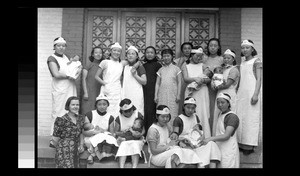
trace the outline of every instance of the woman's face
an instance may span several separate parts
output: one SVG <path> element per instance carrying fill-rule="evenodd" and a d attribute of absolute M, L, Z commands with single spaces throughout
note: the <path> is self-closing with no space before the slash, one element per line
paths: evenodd
<path fill-rule="evenodd" d="M 208 46 L 208 47 L 210 54 L 214 55 L 215 53 L 216 55 L 219 48 L 218 42 L 216 40 L 212 40 L 212 42 L 211 40 Z"/>
<path fill-rule="evenodd" d="M 183 44 L 182 52 L 184 56 L 189 57 L 191 53 L 192 48 L 191 45 L 187 44 L 185 44 L 184 46 Z"/>
<path fill-rule="evenodd" d="M 135 63 L 137 59 L 138 55 L 137 54 L 134 50 L 131 49 L 127 51 L 127 56 L 129 64 L 130 63 Z"/>
<path fill-rule="evenodd" d="M 223 57 L 224 64 L 229 65 L 233 65 L 234 58 L 232 58 L 234 57 L 228 54 L 225 54 Z"/>
<path fill-rule="evenodd" d="M 158 119 L 158 122 L 157 123 L 161 126 L 166 126 L 170 119 L 169 115 L 170 116 L 169 114 L 162 114 L 160 115 L 159 115 L 157 119 Z"/>
<path fill-rule="evenodd" d="M 185 104 L 184 107 L 185 114 L 189 117 L 193 115 L 195 113 L 196 105 L 192 104 Z"/>
<path fill-rule="evenodd" d="M 222 98 L 217 98 L 217 105 L 218 109 L 222 112 L 224 112 L 229 109 L 229 103 L 226 99 Z"/>
<path fill-rule="evenodd" d="M 132 108 L 128 109 L 130 110 L 125 110 L 123 111 L 123 115 L 128 118 L 132 116 L 133 112 L 134 112 Z"/>
<path fill-rule="evenodd" d="M 192 57 L 193 62 L 196 64 L 201 63 L 199 62 L 203 62 L 203 54 L 197 53 L 195 53 Z"/>
<path fill-rule="evenodd" d="M 96 60 L 100 60 L 101 59 L 103 54 L 102 49 L 98 48 L 96 48 L 93 53 L 93 56 Z"/>
<path fill-rule="evenodd" d="M 148 48 L 145 53 L 145 57 L 149 60 L 153 60 L 155 57 L 155 52 L 153 48 Z"/>
<path fill-rule="evenodd" d="M 69 107 L 69 111 L 75 114 L 78 114 L 79 112 L 79 100 L 71 100 Z"/>
<path fill-rule="evenodd" d="M 106 112 L 108 105 L 107 101 L 105 100 L 99 100 L 96 105 L 97 110 L 101 112 Z"/>
<path fill-rule="evenodd" d="M 118 48 L 112 48 L 111 52 L 111 56 L 114 60 L 118 60 L 119 59 L 121 55 L 122 49 Z"/>
<path fill-rule="evenodd" d="M 172 62 L 172 55 L 170 54 L 163 54 L 163 56 L 162 57 L 165 64 L 168 65 Z"/>
<path fill-rule="evenodd" d="M 245 45 L 241 46 L 241 51 L 244 56 L 247 57 L 251 56 L 251 54 L 253 51 L 252 47 L 249 45 Z"/>
<path fill-rule="evenodd" d="M 57 43 L 54 47 L 56 53 L 61 55 L 64 54 L 66 48 L 66 44 L 62 43 Z"/>

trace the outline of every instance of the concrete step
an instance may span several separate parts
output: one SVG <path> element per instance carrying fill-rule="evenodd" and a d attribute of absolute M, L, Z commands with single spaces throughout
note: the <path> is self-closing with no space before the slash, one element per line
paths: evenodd
<path fill-rule="evenodd" d="M 105 162 L 95 162 L 92 164 L 87 164 L 87 168 L 119 168 L 119 163 L 116 161 L 109 161 Z M 139 163 L 137 167 L 138 168 L 148 168 L 148 164 L 146 163 Z M 126 162 L 124 167 L 127 168 L 132 168 L 132 163 L 130 162 Z"/>

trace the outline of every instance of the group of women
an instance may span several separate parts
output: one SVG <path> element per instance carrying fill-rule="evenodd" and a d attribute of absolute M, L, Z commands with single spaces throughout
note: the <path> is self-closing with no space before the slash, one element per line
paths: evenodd
<path fill-rule="evenodd" d="M 83 66 L 82 79 L 83 97 L 81 101 L 77 98 L 75 80 L 67 76 L 65 72 L 69 58 L 64 54 L 66 47 L 66 41 L 61 37 L 54 39 L 54 54 L 49 57 L 47 61 L 52 78 L 52 90 L 53 106 L 52 116 L 55 121 L 53 129 L 53 144 L 56 148 L 56 161 L 57 167 L 78 167 L 78 154 L 83 151 L 83 140 L 85 136 L 91 137 L 100 133 L 109 132 L 112 136 L 131 127 L 135 118 L 143 117 L 145 124 L 142 134 L 135 134 L 141 137 L 141 140 L 124 141 L 119 145 L 114 145 L 114 142 L 108 143 L 109 140 L 99 140 L 93 145 L 96 149 L 96 153 L 99 159 L 113 155 L 119 158 L 120 168 L 124 167 L 126 156 L 131 156 L 133 169 L 137 166 L 145 140 L 145 136 L 150 155 L 150 162 L 154 165 L 164 167 L 211 167 L 234 168 L 239 167 L 239 151 L 246 155 L 253 153 L 255 148 L 258 144 L 259 125 L 261 116 L 261 102 L 262 62 L 260 58 L 256 58 L 257 53 L 252 40 L 243 40 L 241 46 L 241 63 L 239 68 L 236 64 L 236 53 L 228 48 L 222 55 L 219 39 L 213 38 L 209 40 L 206 54 L 201 47 L 194 47 L 192 43 L 186 42 L 181 45 L 182 57 L 174 59 L 174 54 L 172 50 L 167 48 L 161 51 L 161 57 L 158 57 L 155 47 L 150 46 L 145 49 L 144 59 L 139 58 L 138 49 L 131 45 L 126 52 L 126 59 L 121 58 L 122 47 L 117 43 L 112 44 L 109 58 L 104 58 L 103 50 L 99 47 L 94 47 L 89 58 L 90 62 Z M 193 149 L 181 148 L 174 142 L 193 128 L 203 131 L 204 136 L 199 147 Z M 213 72 L 216 67 L 222 67 L 224 79 L 224 83 L 216 87 L 211 85 L 211 78 L 204 79 L 203 74 L 207 68 Z M 91 133 L 83 132 L 83 125 L 88 122 L 100 126 L 101 130 Z M 193 82 L 197 83 L 198 87 L 192 94 L 187 93 L 187 85 Z M 105 99 L 107 105 L 104 109 L 101 100 Z M 92 161 L 95 155 L 91 155 L 88 159 Z"/>

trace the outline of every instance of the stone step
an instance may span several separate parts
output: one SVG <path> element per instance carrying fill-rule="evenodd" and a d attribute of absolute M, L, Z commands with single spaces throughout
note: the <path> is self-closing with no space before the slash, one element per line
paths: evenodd
<path fill-rule="evenodd" d="M 95 162 L 92 164 L 87 164 L 87 168 L 119 168 L 119 163 L 116 161 L 109 161 L 105 162 Z M 139 163 L 137 167 L 138 168 L 148 168 L 148 164 L 146 163 Z M 132 163 L 130 162 L 126 162 L 124 167 L 127 168 L 132 168 Z"/>

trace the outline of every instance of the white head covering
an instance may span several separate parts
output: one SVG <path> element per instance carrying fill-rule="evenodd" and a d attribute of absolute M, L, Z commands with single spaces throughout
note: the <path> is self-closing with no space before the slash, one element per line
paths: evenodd
<path fill-rule="evenodd" d="M 113 44 L 110 48 L 112 49 L 113 48 L 117 48 L 122 49 L 122 46 L 117 42 Z"/>
<path fill-rule="evenodd" d="M 131 102 L 128 106 L 128 104 L 125 104 L 121 107 L 119 108 L 124 111 L 129 109 L 133 106 Z"/>
<path fill-rule="evenodd" d="M 190 97 L 189 99 L 184 101 L 184 105 L 187 104 L 192 104 L 196 105 L 196 100 L 194 98 Z"/>
<path fill-rule="evenodd" d="M 199 48 L 196 50 L 197 49 L 193 49 L 192 48 L 191 53 L 202 54 L 203 53 L 203 49 L 201 47 Z"/>
<path fill-rule="evenodd" d="M 156 110 L 156 114 L 162 114 L 160 115 L 170 114 L 170 112 L 169 108 L 166 107 L 162 110 Z"/>
<path fill-rule="evenodd" d="M 106 95 L 102 94 L 100 94 L 97 98 L 96 96 L 96 101 L 101 100 L 107 100 L 108 102 L 108 99 Z"/>
<path fill-rule="evenodd" d="M 58 43 L 62 43 L 66 44 L 66 40 L 65 42 L 64 38 L 60 37 L 58 39 L 54 41 L 53 45 L 57 44 Z"/>
<path fill-rule="evenodd" d="M 135 46 L 131 45 L 127 50 L 126 52 L 127 52 L 131 49 L 137 52 L 138 54 L 138 50 Z"/>
<path fill-rule="evenodd" d="M 243 40 L 241 46 L 246 45 L 254 47 L 254 44 L 250 42 L 247 40 Z"/>
<path fill-rule="evenodd" d="M 217 97 L 217 100 L 219 98 L 223 98 L 229 101 L 229 103 L 231 98 L 227 95 L 226 95 L 223 93 L 219 93 Z"/>
<path fill-rule="evenodd" d="M 232 56 L 233 56 L 234 59 L 236 55 L 229 49 L 228 49 L 224 52 L 224 56 L 226 54 L 228 54 Z"/>

